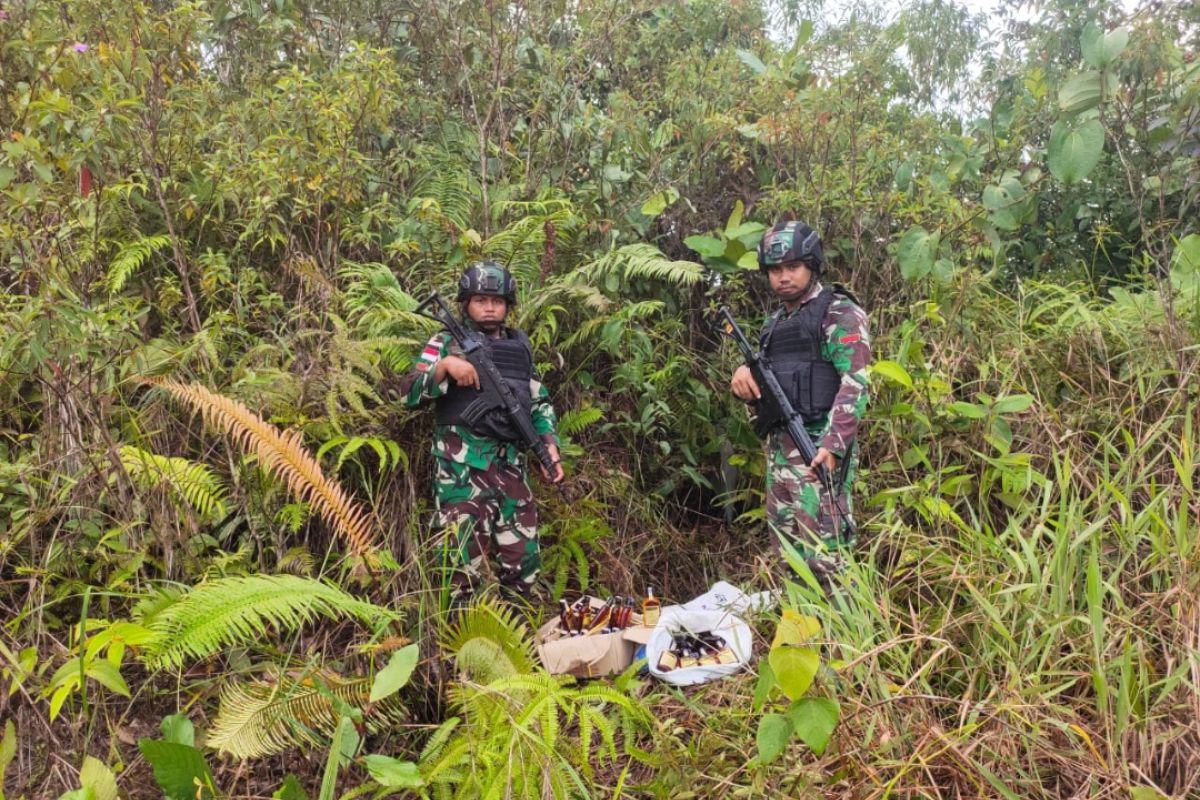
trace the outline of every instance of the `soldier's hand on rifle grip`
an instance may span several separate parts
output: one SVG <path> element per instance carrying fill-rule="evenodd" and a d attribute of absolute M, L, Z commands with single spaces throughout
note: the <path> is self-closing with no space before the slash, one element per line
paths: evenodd
<path fill-rule="evenodd" d="M 456 356 L 448 355 L 438 362 L 437 371 L 434 377 L 439 384 L 448 374 L 458 386 L 470 386 L 477 390 L 481 388 L 479 376 L 474 366 L 466 359 Z"/>
<path fill-rule="evenodd" d="M 835 473 L 837 468 L 837 459 L 832 452 L 822 446 L 818 450 L 811 465 L 814 469 L 820 466 L 824 466 L 831 475 Z"/>
<path fill-rule="evenodd" d="M 747 402 L 761 400 L 761 392 L 749 366 L 743 365 L 736 369 L 731 381 L 731 390 L 735 396 Z"/>
<path fill-rule="evenodd" d="M 554 462 L 554 470 L 553 474 L 548 471 L 544 465 L 540 465 L 542 473 L 546 480 L 553 484 L 558 484 L 563 481 L 565 474 L 557 446 L 548 442 L 547 449 Z"/>

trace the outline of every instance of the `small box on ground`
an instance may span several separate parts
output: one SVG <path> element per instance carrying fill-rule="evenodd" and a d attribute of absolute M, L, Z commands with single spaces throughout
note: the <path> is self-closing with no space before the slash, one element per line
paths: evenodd
<path fill-rule="evenodd" d="M 597 633 L 572 636 L 565 630 L 557 616 L 540 627 L 535 638 L 538 655 L 545 669 L 552 674 L 570 674 L 576 677 L 587 678 L 617 674 L 628 668 L 633 663 L 636 650 L 648 641 L 654 629 L 641 625 L 641 615 L 634 614 L 629 627 L 609 633 Z M 591 602 L 593 608 L 599 610 L 604 604 L 594 597 Z"/>

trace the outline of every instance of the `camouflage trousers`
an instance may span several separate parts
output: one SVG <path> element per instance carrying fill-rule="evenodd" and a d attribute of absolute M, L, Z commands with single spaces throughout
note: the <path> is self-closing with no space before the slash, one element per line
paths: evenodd
<path fill-rule="evenodd" d="M 773 432 L 767 443 L 766 511 L 768 528 L 778 541 L 782 553 L 785 545 L 792 547 L 805 561 L 819 582 L 828 590 L 833 578 L 845 568 L 844 552 L 853 546 L 853 541 L 845 534 L 844 523 L 832 500 L 789 436 L 782 432 Z M 858 455 L 853 450 L 848 456 L 850 462 L 844 471 L 844 480 L 835 488 L 844 498 L 844 507 L 851 510 L 850 493 Z M 843 474 L 840 463 L 835 480 Z"/>
<path fill-rule="evenodd" d="M 442 551 L 444 578 L 456 598 L 471 593 L 480 581 L 485 561 L 489 560 L 503 590 L 526 596 L 541 570 L 536 511 L 523 463 L 511 463 L 501 460 L 493 461 L 486 470 L 438 457 L 436 461 L 435 487 L 437 510 L 435 525 L 443 536 Z"/>

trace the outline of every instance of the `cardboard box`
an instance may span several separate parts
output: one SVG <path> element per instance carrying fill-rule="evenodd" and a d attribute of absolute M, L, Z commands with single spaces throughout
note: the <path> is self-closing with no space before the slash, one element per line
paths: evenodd
<path fill-rule="evenodd" d="M 563 630 L 557 615 L 539 629 L 536 638 L 537 654 L 546 670 L 552 674 L 570 674 L 583 679 L 621 673 L 632 664 L 637 648 L 649 641 L 653 628 L 642 626 L 640 614 L 634 614 L 629 627 L 614 633 L 570 636 Z M 600 609 L 604 604 L 593 597 L 593 608 Z"/>

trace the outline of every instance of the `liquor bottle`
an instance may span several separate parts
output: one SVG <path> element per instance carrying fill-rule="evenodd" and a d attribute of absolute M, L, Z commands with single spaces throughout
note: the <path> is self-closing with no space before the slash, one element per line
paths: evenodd
<path fill-rule="evenodd" d="M 661 602 L 654 596 L 652 587 L 648 587 L 646 596 L 642 602 L 642 624 L 647 627 L 653 627 L 657 625 L 660 618 Z"/>

